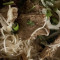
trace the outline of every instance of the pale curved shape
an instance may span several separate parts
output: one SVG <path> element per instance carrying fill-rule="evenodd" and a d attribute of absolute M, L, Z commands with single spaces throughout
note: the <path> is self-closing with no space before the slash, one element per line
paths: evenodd
<path fill-rule="evenodd" d="M 47 33 L 46 36 L 49 36 L 49 33 L 47 29 L 45 28 L 44 28 Z"/>
<path fill-rule="evenodd" d="M 16 44 L 16 40 L 14 36 L 13 35 L 9 35 L 5 37 L 4 41 L 3 45 L 4 43 L 4 48 L 5 52 L 7 52 L 6 45 L 6 41 L 9 36 L 11 36 L 13 39 L 13 41 L 14 39 Z"/>
<path fill-rule="evenodd" d="M 42 29 L 46 26 L 46 22 L 47 18 L 46 16 L 44 19 L 45 24 L 44 22 L 43 26 L 35 30 L 31 35 L 32 36 L 38 31 Z"/>
<path fill-rule="evenodd" d="M 41 0 L 42 4 L 45 6 L 46 6 L 45 2 L 43 1 L 45 0 Z"/>
<path fill-rule="evenodd" d="M 18 15 L 17 13 L 18 9 L 15 7 L 11 7 L 9 4 L 9 9 L 7 15 L 7 22 L 9 23 L 14 22 Z M 17 15 L 12 14 L 15 13 Z"/>
<path fill-rule="evenodd" d="M 23 49 L 23 47 L 21 47 L 23 43 L 22 41 L 19 41 L 19 38 L 18 37 L 16 37 L 16 35 L 10 33 L 11 30 L 10 28 L 12 28 L 12 24 L 14 24 L 14 22 L 17 17 L 18 14 L 17 14 L 18 9 L 16 7 L 12 7 L 9 5 L 9 9 L 7 15 L 8 15 L 7 20 L 2 16 L 2 14 L 0 14 L 0 22 L 2 26 L 2 28 L 0 28 L 0 32 L 1 32 L 3 39 L 2 39 L 2 44 L 0 44 L 0 46 L 2 46 L 2 48 L 0 49 L 1 52 L 4 52 L 5 54 L 7 54 L 7 57 L 9 54 L 10 56 L 16 56 L 19 55 L 22 51 L 21 50 Z M 11 40 L 9 40 L 9 37 L 11 38 Z M 14 55 L 14 53 L 17 53 L 16 55 Z M 16 15 L 13 14 L 13 12 L 15 13 Z M 7 34 L 3 32 L 7 32 Z M 17 52 L 19 50 L 20 53 Z M 10 15 L 10 13 L 12 14 Z M 14 11 L 13 11 L 14 10 Z M 8 22 L 7 21 L 8 21 Z"/>
<path fill-rule="evenodd" d="M 60 12 L 57 8 L 56 14 L 57 13 L 59 17 L 59 23 L 56 25 L 52 25 L 50 21 L 50 17 L 48 20 L 46 20 L 47 25 L 49 29 L 57 29 L 55 30 L 59 29 L 60 25 Z"/>

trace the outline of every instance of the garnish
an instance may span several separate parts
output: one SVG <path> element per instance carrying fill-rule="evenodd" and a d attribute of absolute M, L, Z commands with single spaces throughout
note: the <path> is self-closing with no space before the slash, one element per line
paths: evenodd
<path fill-rule="evenodd" d="M 28 19 L 27 24 L 31 26 L 35 25 L 35 23 L 33 21 L 29 20 Z"/>
<path fill-rule="evenodd" d="M 14 1 L 10 1 L 10 2 L 3 3 L 3 5 L 10 5 L 14 3 Z"/>
<path fill-rule="evenodd" d="M 39 41 L 37 40 L 36 39 L 36 43 L 40 45 L 41 44 L 45 46 L 46 46 L 55 40 L 56 38 L 60 33 L 60 28 L 59 30 L 55 32 L 48 36 L 44 36 L 44 35 L 36 37 L 40 40 Z"/>
<path fill-rule="evenodd" d="M 55 7 L 53 10 L 56 12 L 58 8 Z"/>
<path fill-rule="evenodd" d="M 58 21 L 55 17 L 52 17 L 50 21 L 52 23 L 50 24 L 57 25 L 59 23 L 59 19 Z"/>
<path fill-rule="evenodd" d="M 36 6 L 31 6 L 33 7 L 28 10 L 29 12 L 33 10 L 35 7 Z"/>
<path fill-rule="evenodd" d="M 51 10 L 47 10 L 46 16 L 49 17 L 53 16 L 52 15 Z"/>
<path fill-rule="evenodd" d="M 13 32 L 17 32 L 19 29 L 19 25 L 20 24 L 16 23 L 15 24 L 14 23 L 12 27 L 13 31 Z"/>

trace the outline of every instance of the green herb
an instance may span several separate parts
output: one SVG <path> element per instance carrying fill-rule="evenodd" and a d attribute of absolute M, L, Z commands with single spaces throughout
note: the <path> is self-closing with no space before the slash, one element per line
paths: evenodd
<path fill-rule="evenodd" d="M 53 16 L 52 15 L 51 10 L 47 10 L 46 16 L 49 17 Z"/>
<path fill-rule="evenodd" d="M 10 5 L 14 3 L 14 1 L 10 1 L 10 2 L 3 3 L 3 5 Z"/>
<path fill-rule="evenodd" d="M 34 5 L 32 8 L 27 11 L 32 11 L 35 7 Z"/>
<path fill-rule="evenodd" d="M 51 24 L 56 25 L 58 24 L 59 20 L 57 20 L 54 16 L 52 19 L 51 17 L 51 21 L 50 19 Z"/>
<path fill-rule="evenodd" d="M 54 11 L 57 11 L 58 8 L 53 8 Z"/>
<path fill-rule="evenodd" d="M 30 20 L 29 20 L 28 20 L 27 24 L 32 26 L 36 24 L 32 21 Z"/>
<path fill-rule="evenodd" d="M 19 25 L 20 24 L 17 23 L 13 24 L 12 28 L 14 32 L 17 32 L 19 29 Z"/>
<path fill-rule="evenodd" d="M 44 35 L 37 36 L 36 43 L 40 45 L 41 44 L 45 46 L 46 46 L 51 43 L 54 42 L 58 35 L 60 35 L 60 29 L 56 31 L 48 36 L 44 36 Z M 37 39 L 38 39 L 38 40 L 37 41 Z"/>

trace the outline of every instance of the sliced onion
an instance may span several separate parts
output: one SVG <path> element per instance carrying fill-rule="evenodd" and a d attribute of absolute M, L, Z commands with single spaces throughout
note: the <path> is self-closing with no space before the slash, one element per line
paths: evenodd
<path fill-rule="evenodd" d="M 59 18 L 59 23 L 56 25 L 52 25 L 50 21 L 50 17 L 48 20 L 46 20 L 47 25 L 49 29 L 56 29 L 56 30 L 60 28 L 60 12 L 57 8 L 56 13 L 58 14 Z"/>

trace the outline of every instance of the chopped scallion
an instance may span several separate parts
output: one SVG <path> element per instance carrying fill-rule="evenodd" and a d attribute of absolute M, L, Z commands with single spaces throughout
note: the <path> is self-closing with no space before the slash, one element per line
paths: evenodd
<path fill-rule="evenodd" d="M 3 5 L 10 5 L 14 3 L 14 1 L 10 1 L 10 2 L 3 3 Z"/>
<path fill-rule="evenodd" d="M 28 19 L 27 24 L 32 26 L 36 24 L 32 21 L 30 20 L 29 20 Z"/>
<path fill-rule="evenodd" d="M 51 11 L 49 10 L 47 10 L 46 16 L 49 17 L 53 16 L 52 15 Z"/>
<path fill-rule="evenodd" d="M 19 25 L 20 24 L 17 23 L 13 24 L 12 28 L 14 32 L 17 32 L 19 29 Z"/>
<path fill-rule="evenodd" d="M 50 24 L 57 25 L 59 21 L 58 19 L 57 21 L 57 19 L 53 17 L 54 18 L 51 18 L 50 22 L 52 23 Z"/>
<path fill-rule="evenodd" d="M 27 11 L 29 11 L 33 10 L 35 7 L 36 6 L 32 6 L 32 8 Z"/>

